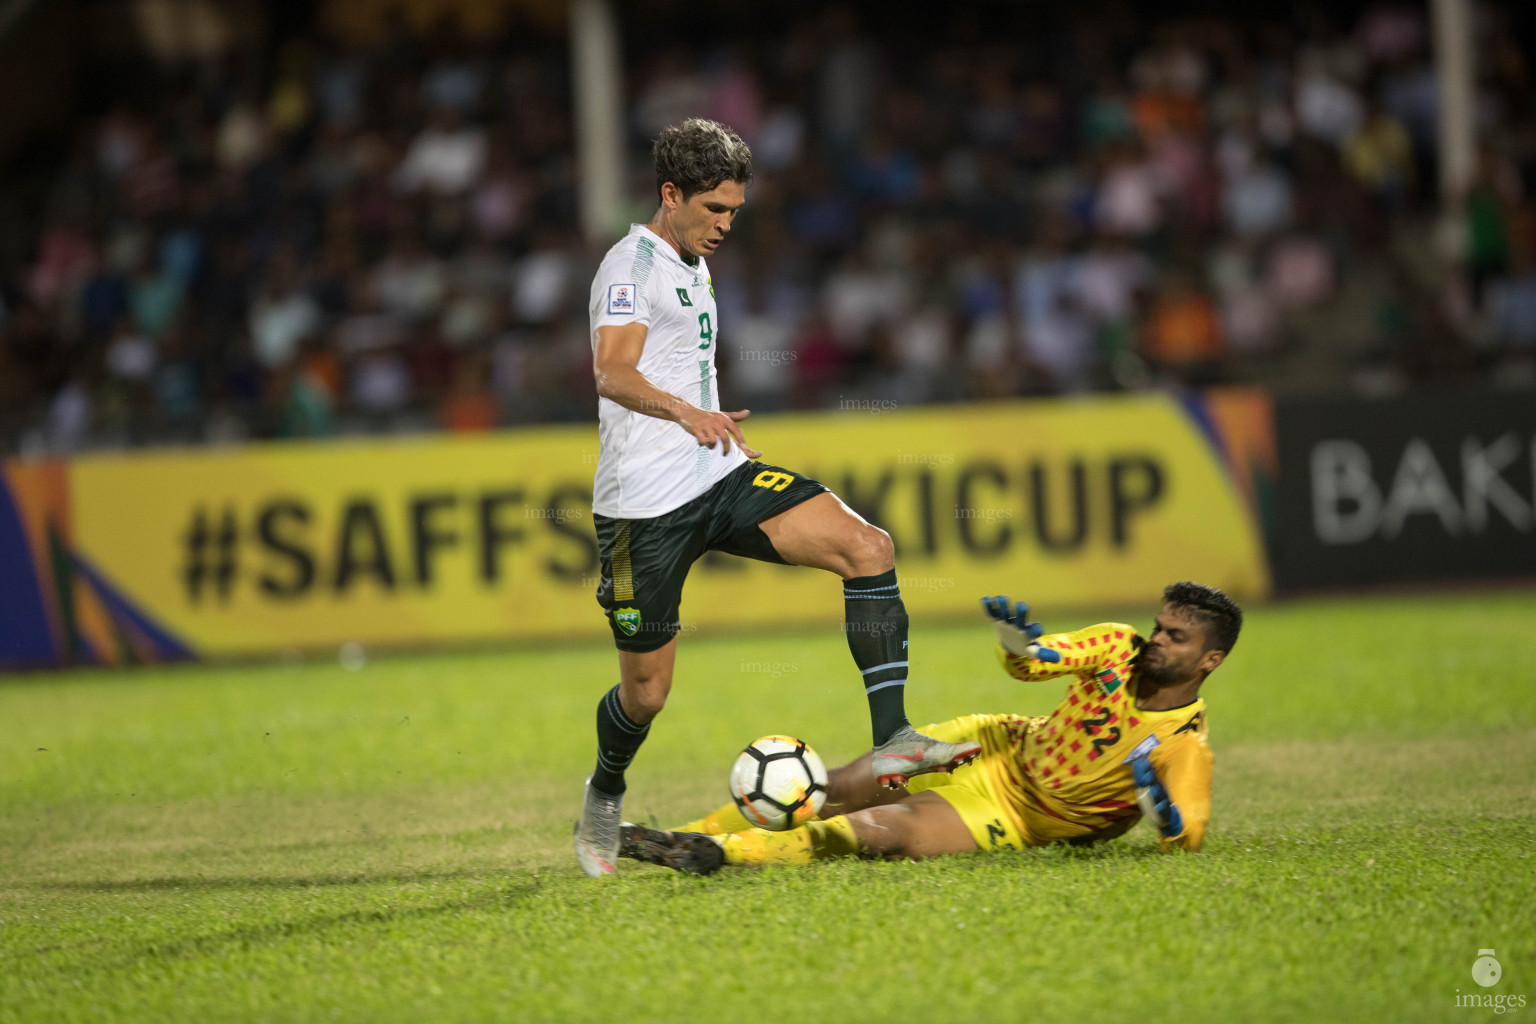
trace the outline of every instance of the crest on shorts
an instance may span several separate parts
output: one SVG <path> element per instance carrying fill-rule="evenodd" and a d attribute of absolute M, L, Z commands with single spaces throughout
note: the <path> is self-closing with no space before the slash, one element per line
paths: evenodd
<path fill-rule="evenodd" d="M 634 636 L 638 630 L 641 619 L 640 610 L 630 607 L 614 609 L 612 614 L 615 625 L 627 636 Z"/>
<path fill-rule="evenodd" d="M 612 284 L 609 289 L 608 304 L 608 314 L 633 314 L 635 309 L 634 304 L 636 285 L 632 283 Z"/>

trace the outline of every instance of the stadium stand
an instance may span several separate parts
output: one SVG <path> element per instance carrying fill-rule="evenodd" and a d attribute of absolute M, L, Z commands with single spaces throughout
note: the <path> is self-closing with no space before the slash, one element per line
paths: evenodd
<path fill-rule="evenodd" d="M 1536 87 L 1509 10 L 1488 4 L 1479 24 L 1481 173 L 1451 231 L 1445 231 L 1436 181 L 1436 93 L 1423 6 L 1380 2 L 1339 17 L 1303 4 L 1289 17 L 1147 14 L 1139 4 L 947 5 L 915 22 L 856 5 L 738 14 L 705 46 L 682 9 L 656 3 L 624 11 L 630 217 L 648 217 L 647 140 L 660 126 L 693 114 L 729 122 L 754 146 L 758 174 L 738 228 L 713 265 L 725 342 L 722 375 L 733 408 L 834 408 L 1160 386 L 1260 383 L 1279 392 L 1397 393 L 1429 381 L 1536 387 Z M 558 27 L 508 22 L 490 39 L 447 22 L 350 36 L 292 17 L 257 41 L 213 58 L 169 62 L 142 55 L 100 61 L 48 173 L 45 202 L 5 231 L 26 233 L 0 279 L 0 433 L 9 452 L 447 429 L 595 418 L 584 294 L 598 255 L 577 230 L 568 55 Z"/>

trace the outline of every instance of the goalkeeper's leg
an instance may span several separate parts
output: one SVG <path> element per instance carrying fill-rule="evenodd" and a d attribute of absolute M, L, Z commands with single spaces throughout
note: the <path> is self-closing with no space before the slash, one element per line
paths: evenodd
<path fill-rule="evenodd" d="M 949 802 L 932 792 L 916 794 L 891 804 L 866 808 L 848 815 L 840 815 L 781 832 L 770 832 L 755 829 L 716 837 L 724 852 L 724 863 L 733 865 L 808 864 L 816 860 L 855 856 L 890 859 L 913 859 L 975 851 L 978 845 L 958 812 Z"/>
<path fill-rule="evenodd" d="M 819 816 L 823 820 L 871 807 L 896 803 L 907 796 L 906 790 L 892 790 L 879 784 L 872 771 L 870 752 L 852 762 L 829 772 L 828 799 Z M 699 818 L 677 827 L 671 831 L 721 835 L 746 831 L 754 827 L 732 801 Z"/>

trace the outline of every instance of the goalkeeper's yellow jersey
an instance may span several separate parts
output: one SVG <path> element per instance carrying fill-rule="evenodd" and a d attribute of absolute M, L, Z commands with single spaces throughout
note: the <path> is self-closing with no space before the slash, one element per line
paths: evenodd
<path fill-rule="evenodd" d="M 1209 817 L 1212 756 L 1208 741 L 1204 699 L 1170 710 L 1144 711 L 1135 706 L 1139 670 L 1134 662 L 1143 641 L 1129 624 L 1105 623 L 1072 632 L 1044 636 L 1035 643 L 1061 653 L 1062 661 L 1054 663 L 1015 656 L 998 644 L 998 656 L 1011 677 L 1028 681 L 1073 675 L 1064 699 L 1049 716 L 1026 720 L 1021 736 L 1012 737 L 1016 756 L 992 762 L 1008 774 L 1008 788 L 1022 791 L 1031 820 L 1060 835 L 1041 836 L 1044 840 L 1104 833 L 1106 837 L 1121 834 L 1140 818 L 1129 759 L 1146 754 L 1182 815 L 1183 831 L 1161 843 L 1194 850 L 1200 847 Z"/>

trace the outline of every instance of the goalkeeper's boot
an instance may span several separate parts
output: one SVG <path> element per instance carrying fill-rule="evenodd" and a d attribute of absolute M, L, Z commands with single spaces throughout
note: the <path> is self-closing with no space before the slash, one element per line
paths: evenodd
<path fill-rule="evenodd" d="M 619 856 L 666 867 L 682 872 L 697 875 L 708 875 L 717 872 L 724 862 L 724 850 L 715 838 L 699 833 L 662 831 L 626 823 L 620 830 Z"/>
<path fill-rule="evenodd" d="M 934 772 L 950 772 L 976 759 L 981 754 L 981 745 L 975 742 L 953 743 L 942 741 L 918 732 L 910 725 L 905 725 L 872 752 L 872 768 L 878 782 L 887 788 L 898 789 L 905 786 L 911 777 Z"/>
<path fill-rule="evenodd" d="M 579 865 L 588 876 L 601 877 L 615 873 L 620 841 L 622 797 L 602 793 L 594 789 L 589 780 L 586 784 L 583 810 L 575 831 L 575 849 Z"/>

